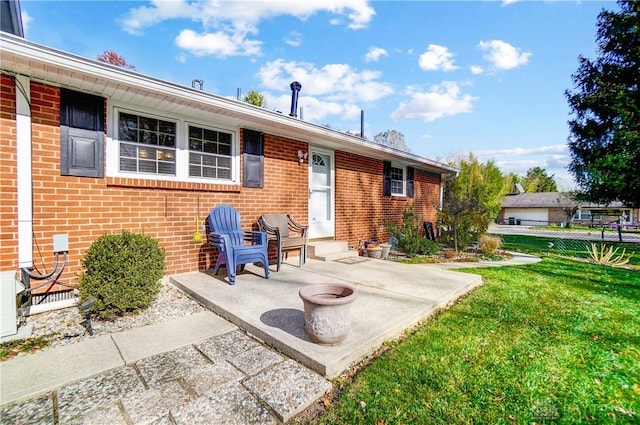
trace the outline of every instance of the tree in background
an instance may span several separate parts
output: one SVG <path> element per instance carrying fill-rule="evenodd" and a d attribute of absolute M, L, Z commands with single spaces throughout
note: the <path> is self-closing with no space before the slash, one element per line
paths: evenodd
<path fill-rule="evenodd" d="M 446 175 L 443 179 L 443 204 L 438 216 L 442 231 L 441 240 L 458 251 L 465 248 L 482 233 L 486 232 L 490 219 L 496 217 L 501 207 L 501 197 L 510 191 L 510 179 L 506 178 L 492 160 L 483 165 L 474 155 L 469 153 L 468 157 L 460 158 L 456 161 L 451 161 L 450 164 L 460 169 L 458 175 Z"/>
<path fill-rule="evenodd" d="M 521 183 L 526 193 L 545 192 L 557 192 L 557 185 L 554 179 L 554 175 L 549 176 L 546 170 L 537 166 L 536 167 L 530 168 Z"/>
<path fill-rule="evenodd" d="M 409 149 L 405 141 L 405 137 L 402 133 L 395 130 L 387 130 L 379 133 L 374 136 L 374 142 L 383 145 L 409 152 Z"/>
<path fill-rule="evenodd" d="M 251 104 L 255 106 L 262 107 L 266 107 L 266 99 L 264 95 L 254 90 L 251 90 L 244 95 L 242 99 L 243 102 Z"/>
<path fill-rule="evenodd" d="M 569 147 L 572 158 L 568 168 L 575 178 L 580 190 L 580 199 L 598 203 L 608 203 L 618 200 L 630 206 L 640 206 L 640 180 L 638 173 L 640 164 L 640 1 L 619 1 L 620 13 L 603 10 L 598 16 L 597 33 L 598 58 L 592 61 L 580 55 L 578 71 L 572 75 L 575 91 L 564 91 L 574 118 L 569 121 L 570 132 Z"/>
<path fill-rule="evenodd" d="M 114 51 L 109 50 L 105 50 L 103 53 L 97 56 L 97 60 L 102 62 L 111 64 L 120 67 L 128 69 L 135 70 L 136 68 L 135 66 L 127 62 L 123 56 L 118 54 Z"/>

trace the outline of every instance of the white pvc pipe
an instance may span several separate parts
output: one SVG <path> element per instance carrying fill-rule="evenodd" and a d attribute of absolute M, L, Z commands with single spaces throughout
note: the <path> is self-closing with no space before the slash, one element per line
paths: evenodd
<path fill-rule="evenodd" d="M 28 306 L 25 314 L 28 316 L 41 313 L 62 309 L 77 306 L 79 302 L 78 297 L 74 298 L 46 303 Z"/>
<path fill-rule="evenodd" d="M 30 79 L 24 76 L 16 76 L 16 146 L 17 180 L 18 244 L 18 268 L 31 268 L 33 264 L 33 251 L 32 247 L 33 221 L 32 164 L 32 138 L 30 100 Z"/>

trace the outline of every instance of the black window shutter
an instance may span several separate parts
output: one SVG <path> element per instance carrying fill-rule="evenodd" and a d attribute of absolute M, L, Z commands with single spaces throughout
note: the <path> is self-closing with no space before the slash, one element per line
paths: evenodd
<path fill-rule="evenodd" d="M 410 197 L 414 197 L 414 168 L 412 167 L 407 167 L 406 171 L 407 173 L 406 186 L 407 184 L 407 196 Z"/>
<path fill-rule="evenodd" d="M 264 133 L 243 129 L 243 187 L 264 188 Z"/>
<path fill-rule="evenodd" d="M 104 177 L 104 98 L 74 91 L 65 89 L 61 89 L 60 121 L 61 125 L 61 174 L 65 175 L 85 177 Z"/>
<path fill-rule="evenodd" d="M 391 194 L 391 162 L 387 161 L 383 161 L 383 195 L 386 196 L 390 196 Z"/>

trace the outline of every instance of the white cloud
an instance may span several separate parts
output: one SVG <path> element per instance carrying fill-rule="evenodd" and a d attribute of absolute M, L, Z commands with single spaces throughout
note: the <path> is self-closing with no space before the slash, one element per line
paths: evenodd
<path fill-rule="evenodd" d="M 149 6 L 141 6 L 137 8 L 130 9 L 127 15 L 121 21 L 124 30 L 130 33 L 136 34 L 141 32 L 143 28 L 153 25 L 168 19 L 191 18 L 197 19 L 202 10 L 197 3 L 188 3 L 184 0 L 173 1 L 151 0 Z"/>
<path fill-rule="evenodd" d="M 185 29 L 175 39 L 176 44 L 181 48 L 189 51 L 197 56 L 213 55 L 218 56 L 235 56 L 240 55 L 245 56 L 258 54 L 260 51 L 261 42 L 256 40 L 248 40 L 237 34 L 227 34 L 223 32 L 197 34 L 193 30 Z"/>
<path fill-rule="evenodd" d="M 21 18 L 23 27 L 23 31 L 26 37 L 30 28 L 30 25 L 32 21 L 33 23 L 33 19 L 31 16 L 30 17 L 26 11 L 21 11 Z"/>
<path fill-rule="evenodd" d="M 484 73 L 484 69 L 480 66 L 476 65 L 473 65 L 470 67 L 470 71 L 475 75 L 483 74 Z"/>
<path fill-rule="evenodd" d="M 382 56 L 388 56 L 388 52 L 384 49 L 379 47 L 372 46 L 367 53 L 364 58 L 365 62 L 375 62 L 379 60 Z"/>
<path fill-rule="evenodd" d="M 314 122 L 320 124 L 326 124 L 329 117 L 334 116 L 339 116 L 343 118 L 350 119 L 358 117 L 360 113 L 360 108 L 355 105 L 337 102 L 325 101 L 315 97 L 309 96 L 298 96 L 299 117 L 301 114 L 305 121 Z M 267 93 L 265 96 L 268 107 L 288 115 L 291 107 L 291 94 L 284 94 L 276 96 Z"/>
<path fill-rule="evenodd" d="M 431 87 L 430 91 L 424 92 L 414 87 L 409 87 L 406 92 L 409 96 L 409 100 L 401 103 L 397 109 L 391 115 L 392 120 L 407 119 L 416 119 L 428 122 L 431 122 L 445 116 L 455 115 L 461 113 L 470 112 L 473 108 L 473 102 L 476 98 L 468 94 L 462 94 L 460 88 L 456 82 L 446 81 L 438 85 Z"/>
<path fill-rule="evenodd" d="M 288 62 L 281 59 L 264 64 L 256 75 L 262 87 L 272 92 L 266 94 L 268 107 L 289 114 L 291 102 L 290 82 L 295 81 L 300 82 L 302 86 L 298 101 L 304 120 L 323 125 L 332 122 L 337 118 L 342 121 L 357 119 L 364 104 L 371 103 L 393 93 L 393 89 L 391 85 L 380 80 L 381 73 L 367 70 L 358 71 L 345 64 L 328 64 L 322 67 L 317 67 L 313 64 L 304 62 Z"/>
<path fill-rule="evenodd" d="M 473 153 L 482 161 L 493 160 L 503 173 L 514 173 L 522 176 L 526 175 L 527 170 L 537 166 L 545 169 L 548 175 L 553 175 L 558 186 L 559 190 L 571 190 L 575 189 L 575 182 L 566 168 L 571 159 L 567 144 L 521 148 L 523 147 L 518 147 L 506 149 L 484 150 L 474 151 Z"/>
<path fill-rule="evenodd" d="M 426 71 L 433 71 L 437 70 L 450 71 L 457 69 L 453 61 L 453 53 L 450 52 L 447 47 L 431 44 L 428 47 L 426 52 L 419 56 L 419 64 L 420 68 Z"/>
<path fill-rule="evenodd" d="M 172 1 L 152 0 L 149 5 L 131 9 L 121 22 L 124 30 L 130 33 L 139 33 L 145 28 L 170 19 L 188 19 L 201 24 L 203 28 L 197 37 L 194 29 L 184 28 L 176 39 L 179 46 L 198 55 L 241 55 L 256 54 L 260 52 L 261 41 L 250 39 L 250 36 L 258 34 L 258 24 L 265 19 L 283 15 L 294 16 L 303 21 L 317 12 L 324 12 L 345 17 L 349 28 L 358 29 L 366 27 L 375 14 L 375 10 L 369 5 L 367 0 L 335 0 L 328 2 L 321 0 L 300 0 L 278 1 L 256 0 L 248 7 L 246 2 L 236 1 L 196 1 L 178 0 Z M 202 49 L 192 41 L 205 41 L 208 45 Z M 221 46 L 222 39 L 233 45 Z"/>
<path fill-rule="evenodd" d="M 502 6 L 507 6 L 515 3 L 519 1 L 520 0 L 502 0 Z"/>
<path fill-rule="evenodd" d="M 300 46 L 302 43 L 302 34 L 296 31 L 292 31 L 284 40 L 286 44 L 296 47 Z"/>
<path fill-rule="evenodd" d="M 514 68 L 527 63 L 532 54 L 529 52 L 522 52 L 521 49 L 515 47 L 501 40 L 491 40 L 489 41 L 481 41 L 477 47 L 482 51 L 486 53 L 483 56 L 487 61 L 491 63 L 494 68 L 498 70 L 506 70 Z"/>
<path fill-rule="evenodd" d="M 263 87 L 273 90 L 288 90 L 291 81 L 299 81 L 302 85 L 301 95 L 312 96 L 320 96 L 329 101 L 353 103 L 358 102 L 366 103 L 373 102 L 393 93 L 393 88 L 389 84 L 379 81 L 381 74 L 375 71 L 357 71 L 345 64 L 328 64 L 320 68 L 316 68 L 313 64 L 304 62 L 286 62 L 281 59 L 264 64 L 259 70 L 258 77 Z"/>
<path fill-rule="evenodd" d="M 559 145 L 555 145 L 541 146 L 529 148 L 521 148 L 519 147 L 506 149 L 484 150 L 474 152 L 479 156 L 486 157 L 490 157 L 494 155 L 514 156 L 538 154 L 561 153 L 568 153 L 568 148 L 566 144 Z"/>

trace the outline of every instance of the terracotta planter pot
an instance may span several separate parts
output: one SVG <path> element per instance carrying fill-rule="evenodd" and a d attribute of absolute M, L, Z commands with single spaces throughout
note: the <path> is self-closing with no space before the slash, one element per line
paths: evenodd
<path fill-rule="evenodd" d="M 299 290 L 299 295 L 304 304 L 305 328 L 310 339 L 317 344 L 334 345 L 343 342 L 346 338 L 351 326 L 351 305 L 357 297 L 357 290 L 349 285 L 333 283 L 308 285 Z"/>

